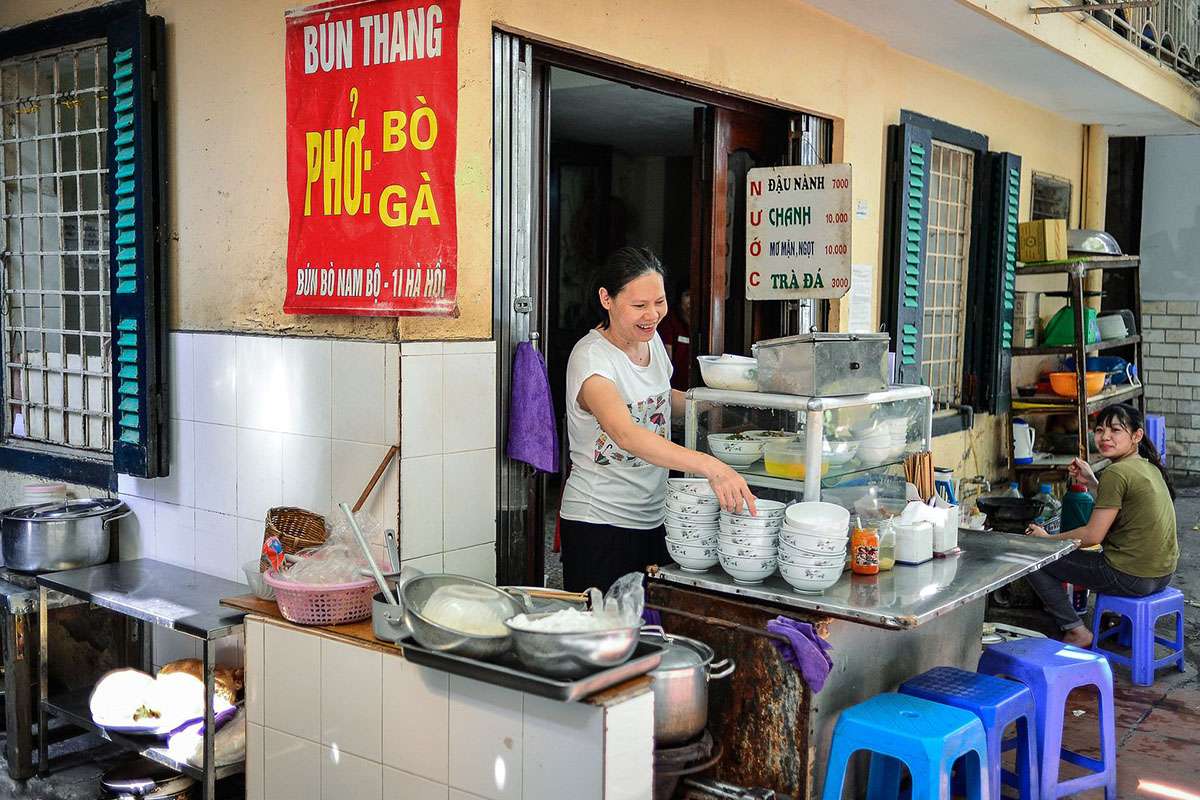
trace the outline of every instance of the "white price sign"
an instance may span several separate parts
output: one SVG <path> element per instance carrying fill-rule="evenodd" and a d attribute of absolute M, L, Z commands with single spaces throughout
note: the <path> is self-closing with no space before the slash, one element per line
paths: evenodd
<path fill-rule="evenodd" d="M 752 300 L 772 300 L 810 298 L 831 299 L 841 297 L 849 290 L 851 271 L 851 221 L 854 214 L 851 187 L 851 166 L 846 164 L 752 168 L 747 175 L 746 270 L 746 298 Z"/>

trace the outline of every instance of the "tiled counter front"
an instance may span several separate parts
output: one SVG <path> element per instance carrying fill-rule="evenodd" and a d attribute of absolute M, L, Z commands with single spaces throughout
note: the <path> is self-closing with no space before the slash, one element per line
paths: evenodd
<path fill-rule="evenodd" d="M 649 691 L 606 707 L 584 703 L 561 703 L 410 664 L 400 654 L 363 647 L 251 615 L 246 625 L 248 737 L 247 800 L 436 800 L 556 800 L 647 800 L 651 796 L 653 700 Z"/>

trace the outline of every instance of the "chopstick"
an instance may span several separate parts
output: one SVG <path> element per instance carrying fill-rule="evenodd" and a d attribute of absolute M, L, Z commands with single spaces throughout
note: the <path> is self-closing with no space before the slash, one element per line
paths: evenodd
<path fill-rule="evenodd" d="M 934 495 L 935 487 L 932 453 L 928 451 L 923 451 L 912 455 L 905 459 L 904 466 L 906 480 L 914 486 L 920 498 L 926 502 Z"/>

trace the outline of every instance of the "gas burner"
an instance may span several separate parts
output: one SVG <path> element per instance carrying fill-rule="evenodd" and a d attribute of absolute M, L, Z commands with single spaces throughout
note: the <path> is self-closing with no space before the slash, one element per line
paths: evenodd
<path fill-rule="evenodd" d="M 669 747 L 656 747 L 654 753 L 654 800 L 670 800 L 674 795 L 679 782 L 683 776 L 698 773 L 709 769 L 719 761 L 723 751 L 719 743 L 715 743 L 707 728 L 697 739 L 680 745 Z"/>

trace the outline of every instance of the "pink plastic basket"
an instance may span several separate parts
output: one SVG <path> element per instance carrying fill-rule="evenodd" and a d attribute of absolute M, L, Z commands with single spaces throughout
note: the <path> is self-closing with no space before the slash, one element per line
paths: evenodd
<path fill-rule="evenodd" d="M 369 578 L 351 583 L 316 585 L 307 585 L 281 579 L 273 570 L 262 574 L 266 583 L 274 589 L 278 606 L 285 619 L 301 625 L 335 625 L 359 621 L 372 616 L 372 598 L 376 588 L 374 579 Z"/>

